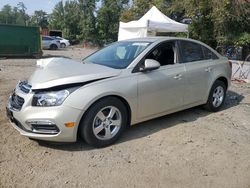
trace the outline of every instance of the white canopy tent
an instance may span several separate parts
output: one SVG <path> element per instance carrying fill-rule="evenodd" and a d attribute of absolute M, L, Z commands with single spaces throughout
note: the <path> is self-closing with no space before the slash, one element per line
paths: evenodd
<path fill-rule="evenodd" d="M 127 39 L 145 37 L 154 35 L 158 32 L 188 32 L 188 25 L 177 22 L 171 19 L 165 15 L 154 6 L 145 14 L 145 15 L 138 20 L 129 22 L 128 23 L 120 22 L 119 26 L 118 41 Z"/>

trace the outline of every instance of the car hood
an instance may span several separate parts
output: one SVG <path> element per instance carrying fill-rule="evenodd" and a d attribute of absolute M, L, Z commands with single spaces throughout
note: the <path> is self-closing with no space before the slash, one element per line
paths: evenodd
<path fill-rule="evenodd" d="M 32 88 L 33 89 L 44 89 L 62 85 L 88 82 L 93 80 L 97 80 L 116 76 L 120 74 L 122 70 L 115 69 L 100 65 L 96 64 L 85 64 L 66 58 L 50 58 L 46 59 L 42 59 L 37 61 L 37 67 L 35 71 L 31 76 L 28 81 Z"/>

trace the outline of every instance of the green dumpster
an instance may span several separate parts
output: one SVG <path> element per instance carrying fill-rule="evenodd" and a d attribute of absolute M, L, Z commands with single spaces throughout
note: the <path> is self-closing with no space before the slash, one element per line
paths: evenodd
<path fill-rule="evenodd" d="M 38 27 L 30 27 L 26 26 L 12 25 L 0 24 L 0 56 L 30 56 L 39 57 L 42 55 L 41 40 L 40 28 Z"/>

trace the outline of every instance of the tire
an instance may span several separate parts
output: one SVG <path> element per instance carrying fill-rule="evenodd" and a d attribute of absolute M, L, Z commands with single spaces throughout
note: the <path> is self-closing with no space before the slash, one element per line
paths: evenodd
<path fill-rule="evenodd" d="M 114 97 L 108 97 L 101 100 L 92 105 L 83 118 L 80 125 L 80 136 L 90 145 L 96 147 L 105 147 L 114 143 L 120 136 L 124 130 L 127 124 L 127 120 L 128 120 L 126 107 L 124 105 L 120 100 Z"/>
<path fill-rule="evenodd" d="M 66 48 L 66 44 L 65 43 L 61 43 L 60 46 L 62 48 Z"/>
<path fill-rule="evenodd" d="M 58 48 L 59 47 L 55 44 L 51 44 L 50 47 L 51 50 L 57 50 Z"/>
<path fill-rule="evenodd" d="M 225 82 L 219 81 L 221 80 L 216 80 L 212 86 L 212 87 L 210 91 L 207 103 L 204 106 L 208 111 L 215 112 L 219 111 L 223 105 L 225 100 L 226 94 L 226 87 L 224 83 Z"/>

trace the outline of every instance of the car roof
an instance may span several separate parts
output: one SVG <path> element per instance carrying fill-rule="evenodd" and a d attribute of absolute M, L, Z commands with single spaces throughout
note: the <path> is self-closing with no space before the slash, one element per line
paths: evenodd
<path fill-rule="evenodd" d="M 145 37 L 141 38 L 136 38 L 124 40 L 121 41 L 134 41 L 149 42 L 154 42 L 162 40 L 175 39 L 177 38 L 175 37 Z"/>
<path fill-rule="evenodd" d="M 216 51 L 212 48 L 206 44 L 200 41 L 188 38 L 180 37 L 173 37 L 163 36 L 165 37 L 159 36 L 155 36 L 157 37 L 150 37 L 136 38 L 130 39 L 119 41 L 120 42 L 124 42 L 128 41 L 135 42 L 152 42 L 150 43 L 159 42 L 163 42 L 169 40 L 181 40 L 193 42 L 200 44 L 206 47 L 215 53 L 216 55 L 221 57 L 221 55 Z"/>
<path fill-rule="evenodd" d="M 163 36 L 165 37 L 157 36 L 159 37 L 155 36 L 157 37 L 150 37 L 136 38 L 124 40 L 121 41 L 134 41 L 135 43 L 135 41 L 139 42 L 137 41 L 146 42 L 158 42 L 168 40 L 184 40 L 191 41 L 203 44 L 202 42 L 192 39 L 188 38 L 180 37 L 173 37 Z"/>

